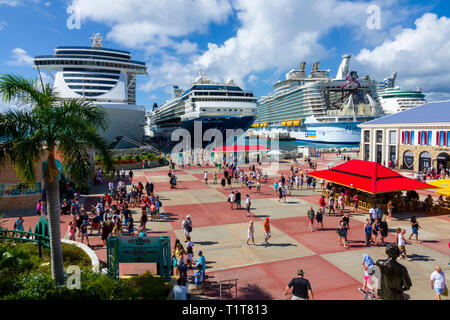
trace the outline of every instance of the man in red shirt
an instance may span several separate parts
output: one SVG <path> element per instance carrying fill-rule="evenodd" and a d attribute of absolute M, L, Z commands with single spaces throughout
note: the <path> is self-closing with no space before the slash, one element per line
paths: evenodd
<path fill-rule="evenodd" d="M 319 204 L 322 212 L 326 212 L 326 204 L 325 197 L 326 196 L 322 195 L 319 201 Z"/>

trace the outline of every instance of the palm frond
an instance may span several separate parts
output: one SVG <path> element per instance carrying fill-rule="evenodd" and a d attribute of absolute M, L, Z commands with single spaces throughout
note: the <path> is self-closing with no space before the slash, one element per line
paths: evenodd
<path fill-rule="evenodd" d="M 5 74 L 0 74 L 0 93 L 2 96 L 4 101 L 7 102 L 18 101 L 23 104 L 34 105 L 39 105 L 44 103 L 43 98 L 44 100 L 45 95 L 37 89 L 37 80 L 30 80 L 26 79 L 21 76 L 17 75 Z"/>

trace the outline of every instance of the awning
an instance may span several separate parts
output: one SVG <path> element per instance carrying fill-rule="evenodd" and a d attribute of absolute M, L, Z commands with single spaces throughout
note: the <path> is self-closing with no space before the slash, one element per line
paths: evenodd
<path fill-rule="evenodd" d="M 224 146 L 216 148 L 211 151 L 216 152 L 235 152 L 254 151 L 269 151 L 270 149 L 266 147 L 258 145 L 237 145 L 235 146 Z"/>
<path fill-rule="evenodd" d="M 442 180 L 431 181 L 433 182 L 428 182 L 428 184 L 432 185 L 439 188 L 450 188 L 450 179 L 440 179 Z"/>
<path fill-rule="evenodd" d="M 440 188 L 436 190 L 435 193 L 445 196 L 450 197 L 450 188 Z"/>
<path fill-rule="evenodd" d="M 431 181 L 433 182 L 428 182 L 428 184 L 432 185 L 439 188 L 434 192 L 437 194 L 443 195 L 446 196 L 450 196 L 450 179 L 440 179 L 442 180 Z"/>
<path fill-rule="evenodd" d="M 332 169 L 312 172 L 307 175 L 359 190 L 371 194 L 377 194 L 402 191 L 437 188 L 436 187 L 413 179 L 408 178 L 400 174 L 375 162 L 356 160 L 356 159 L 337 166 Z"/>

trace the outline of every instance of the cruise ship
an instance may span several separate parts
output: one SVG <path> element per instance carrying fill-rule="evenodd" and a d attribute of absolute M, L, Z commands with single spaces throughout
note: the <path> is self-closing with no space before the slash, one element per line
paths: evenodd
<path fill-rule="evenodd" d="M 301 141 L 340 144 L 353 144 L 360 143 L 360 130 L 357 125 L 384 115 L 377 94 L 377 82 L 368 76 L 359 77 L 356 71 L 349 71 L 349 66 L 351 55 L 344 55 L 335 79 L 329 76 L 329 70 L 319 70 L 319 62 L 314 63 L 308 77 L 305 70 L 306 62 L 301 62 L 299 70 L 292 70 L 286 74 L 286 79 L 273 84 L 274 92 L 261 98 L 258 102 L 257 116 L 250 134 L 269 136 L 276 134 L 286 136 Z"/>
<path fill-rule="evenodd" d="M 145 115 L 145 107 L 136 105 L 136 76 L 147 74 L 145 62 L 131 60 L 131 52 L 119 50 L 103 48 L 102 37 L 97 33 L 91 38 L 92 46 L 60 46 L 55 49 L 53 55 L 41 55 L 34 58 L 34 67 L 47 72 L 53 80 L 53 88 L 61 98 L 66 99 L 84 98 L 104 108 L 109 118 L 109 128 L 102 134 L 109 143 L 114 142 L 124 137 L 138 142 L 142 141 L 144 135 Z"/>
<path fill-rule="evenodd" d="M 171 98 L 167 102 L 160 106 L 156 106 L 146 115 L 147 123 L 145 128 L 146 136 L 151 137 L 157 137 L 170 138 L 173 131 L 179 128 L 187 129 L 193 139 L 194 137 L 194 122 L 201 122 L 201 131 L 202 137 L 207 130 L 212 129 L 218 129 L 222 134 L 225 143 L 227 135 L 226 130 L 231 129 L 235 130 L 242 129 L 243 133 L 251 126 L 255 119 L 257 104 L 257 99 L 252 92 L 243 90 L 230 79 L 223 83 L 218 83 L 208 79 L 205 73 L 199 73 L 193 84 L 186 90 L 182 90 L 177 86 L 173 86 L 173 92 Z"/>
<path fill-rule="evenodd" d="M 420 88 L 416 90 L 402 90 L 399 86 L 395 86 L 395 81 L 397 77 L 397 73 L 395 71 L 391 76 L 385 79 L 379 84 L 378 89 L 378 94 L 381 105 L 386 114 L 390 115 L 396 113 L 410 109 L 427 103 L 425 96 Z"/>

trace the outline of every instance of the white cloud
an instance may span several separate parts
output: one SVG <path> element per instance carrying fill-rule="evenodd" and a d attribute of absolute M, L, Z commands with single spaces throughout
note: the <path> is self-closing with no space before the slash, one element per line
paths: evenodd
<path fill-rule="evenodd" d="M 16 48 L 11 51 L 11 58 L 12 60 L 7 61 L 7 64 L 19 66 L 32 66 L 33 64 L 33 57 L 29 56 L 25 50 L 21 48 Z"/>
<path fill-rule="evenodd" d="M 172 0 L 168 1 L 154 0 L 95 0 L 72 0 L 71 5 L 79 9 L 82 19 L 89 19 L 94 21 L 109 24 L 112 28 L 106 37 L 129 47 L 138 47 L 149 43 L 155 45 L 160 39 L 164 40 L 169 37 L 181 37 L 196 32 L 206 32 L 210 22 L 223 23 L 232 12 L 232 8 L 228 0 Z"/>
<path fill-rule="evenodd" d="M 224 80 L 232 77 L 239 85 L 244 85 L 244 80 L 247 76 L 249 81 L 257 81 L 250 74 L 270 69 L 276 69 L 280 72 L 295 67 L 302 59 L 314 63 L 332 52 L 320 44 L 320 39 L 334 28 L 346 26 L 365 27 L 367 18 L 366 10 L 369 3 L 357 3 L 348 1 L 332 0 L 313 1 L 305 0 L 256 1 L 250 0 L 234 0 L 232 4 L 240 25 L 234 36 L 226 40 L 223 44 L 209 43 L 206 51 L 200 54 L 191 55 L 188 59 L 164 56 L 160 64 L 151 64 L 149 72 L 153 77 L 140 89 L 147 90 L 153 90 L 173 83 L 174 78 L 181 85 L 187 85 L 195 76 L 197 71 L 204 70 L 213 80 Z"/>
<path fill-rule="evenodd" d="M 405 88 L 413 89 L 417 87 L 422 87 L 424 91 L 433 93 L 429 97 L 445 97 L 442 93 L 447 92 L 450 85 L 450 44 L 450 19 L 446 17 L 438 18 L 436 14 L 427 13 L 415 21 L 415 29 L 405 28 L 399 29 L 393 40 L 387 40 L 372 50 L 366 49 L 361 50 L 356 59 L 360 64 L 365 66 L 367 72 L 381 80 L 394 71 L 398 72 L 400 84 Z"/>
<path fill-rule="evenodd" d="M 2 31 L 7 24 L 5 21 L 1 20 L 0 21 L 0 31 Z"/>
<path fill-rule="evenodd" d="M 23 5 L 23 1 L 19 0 L 0 0 L 0 7 L 3 6 L 10 6 L 14 7 L 18 6 Z"/>
<path fill-rule="evenodd" d="M 168 1 L 151 0 L 71 0 L 70 5 L 78 8 L 82 18 L 100 23 L 107 24 L 110 28 L 107 38 L 130 48 L 141 49 L 152 59 L 148 64 L 149 80 L 139 88 L 148 92 L 160 88 L 169 88 L 175 83 L 183 87 L 189 84 L 195 78 L 198 71 L 204 71 L 214 80 L 224 80 L 232 77 L 239 85 L 256 81 L 254 74 L 269 70 L 281 73 L 298 65 L 302 59 L 311 63 L 335 54 L 335 48 L 326 48 L 321 42 L 326 35 L 338 28 L 349 28 L 349 42 L 356 37 L 366 43 L 380 44 L 388 35 L 390 26 L 398 21 L 407 14 L 407 6 L 394 12 L 389 10 L 398 5 L 397 0 L 372 1 L 328 0 L 313 1 L 309 0 L 175 0 Z M 235 34 L 222 43 L 209 43 L 206 50 L 201 51 L 191 37 L 196 34 L 207 33 L 210 24 L 222 24 L 232 18 L 237 20 Z M 368 13 L 367 8 L 373 4 L 379 4 L 382 10 L 382 31 L 372 31 L 367 28 Z"/>

